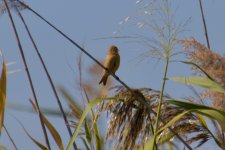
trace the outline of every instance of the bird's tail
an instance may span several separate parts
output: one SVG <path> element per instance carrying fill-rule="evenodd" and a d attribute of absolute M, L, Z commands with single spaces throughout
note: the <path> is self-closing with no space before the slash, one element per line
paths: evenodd
<path fill-rule="evenodd" d="M 104 74 L 102 78 L 99 83 L 100 85 L 102 82 L 105 87 L 108 77 L 108 74 Z"/>

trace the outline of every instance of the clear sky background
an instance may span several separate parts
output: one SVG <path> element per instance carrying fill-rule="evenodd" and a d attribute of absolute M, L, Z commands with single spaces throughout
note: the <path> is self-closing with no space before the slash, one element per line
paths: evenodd
<path fill-rule="evenodd" d="M 150 57 L 143 60 L 138 57 L 142 53 L 147 51 L 149 48 L 125 39 L 100 39 L 98 38 L 117 36 L 127 36 L 137 34 L 151 37 L 151 31 L 144 27 L 140 28 L 131 19 L 142 17 L 143 13 L 142 4 L 148 1 L 144 0 L 138 4 L 136 0 L 115 0 L 111 1 L 101 0 L 39 0 L 37 1 L 31 0 L 24 1 L 32 8 L 38 12 L 81 45 L 96 58 L 100 59 L 104 59 L 107 50 L 110 45 L 114 44 L 118 46 L 120 50 L 121 60 L 121 65 L 117 73 L 121 80 L 134 88 L 145 87 L 160 89 L 164 66 L 164 62 L 158 62 Z M 29 27 L 56 85 L 62 85 L 70 89 L 79 102 L 79 97 L 76 84 L 77 78 L 77 71 L 76 62 L 80 51 L 55 31 L 29 11 L 25 9 L 22 13 Z M 17 62 L 13 65 L 8 66 L 9 71 L 21 69 L 23 71 L 8 75 L 7 99 L 7 103 L 24 104 L 22 105 L 31 106 L 28 99 L 33 98 L 29 86 L 26 74 L 12 28 L 7 14 L 3 14 L 0 19 L 0 47 L 3 51 L 7 63 L 12 62 Z M 58 108 L 49 84 L 30 41 L 16 13 L 12 12 L 14 17 L 34 83 L 39 102 L 41 107 L 54 108 Z M 13 137 L 20 150 L 38 149 L 25 134 L 21 127 L 12 116 L 14 116 L 19 119 L 33 136 L 44 144 L 44 139 L 42 135 L 40 123 L 37 115 L 24 112 L 20 112 L 7 109 L 5 115 L 5 124 Z M 225 0 L 208 0 L 203 2 L 208 29 L 211 48 L 219 53 L 224 54 L 225 24 L 224 16 L 225 12 Z M 184 22 L 190 18 L 185 28 L 186 31 L 181 34 L 181 38 L 187 38 L 194 37 L 204 44 L 205 40 L 198 0 L 173 0 L 172 2 L 175 12 L 175 21 L 180 22 Z M 188 96 L 192 94 L 189 88 L 177 83 L 169 82 L 166 87 L 166 92 L 177 98 Z M 184 65 L 177 63 L 172 63 L 169 72 L 168 76 L 185 76 L 190 75 L 190 68 Z M 69 137 L 62 118 L 48 117 L 58 130 L 64 141 L 64 147 L 68 143 Z M 0 143 L 11 149 L 13 149 L 4 131 Z M 83 55 L 84 67 L 90 65 L 94 61 Z M 211 142 L 200 149 L 204 149 L 208 146 L 214 148 L 215 143 Z M 127 16 L 131 18 L 128 22 L 124 22 Z M 99 86 L 96 80 L 96 89 Z M 63 101 L 65 108 L 66 103 Z M 106 124 L 106 120 L 102 121 Z"/>

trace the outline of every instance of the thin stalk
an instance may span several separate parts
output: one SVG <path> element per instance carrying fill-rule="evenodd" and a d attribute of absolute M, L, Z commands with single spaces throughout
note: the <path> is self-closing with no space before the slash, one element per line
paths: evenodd
<path fill-rule="evenodd" d="M 207 27 L 204 14 L 203 9 L 202 2 L 203 1 L 199 0 L 199 2 L 201 13 L 203 23 L 205 35 L 207 43 L 207 46 L 210 50 L 210 46 L 208 34 Z"/>
<path fill-rule="evenodd" d="M 153 123 L 151 117 L 151 113 L 153 112 L 150 112 L 150 118 L 149 116 L 150 123 L 150 127 L 152 135 L 154 135 L 154 130 Z M 156 142 L 154 142 L 155 147 L 157 147 Z"/>
<path fill-rule="evenodd" d="M 29 29 L 22 15 L 18 9 L 19 8 L 16 8 L 20 18 L 22 21 L 28 34 L 31 41 L 35 49 L 44 70 L 47 76 L 48 80 L 49 81 L 54 94 L 56 98 L 56 100 L 61 112 L 66 126 L 69 133 L 70 137 L 72 137 L 72 132 L 70 127 L 69 124 L 68 120 L 66 116 L 60 100 L 56 89 L 53 81 L 50 75 L 43 59 L 33 38 Z M 77 146 L 75 142 L 73 144 L 74 149 L 76 150 L 77 148 Z"/>
<path fill-rule="evenodd" d="M 30 87 L 32 91 L 33 96 L 37 105 L 38 111 L 39 111 L 38 113 L 41 124 L 45 139 L 48 149 L 51 150 L 46 129 L 44 125 L 43 119 L 39 112 L 40 112 L 40 110 L 36 94 L 34 88 L 31 77 L 28 66 L 26 60 L 23 50 L 19 37 L 14 21 L 11 14 L 10 10 L 6 1 L 7 0 L 4 0 L 4 2 L 6 6 L 9 17 L 14 31 L 15 37 L 16 35 L 16 40 L 19 48 L 22 59 L 25 67 L 28 79 Z"/>
<path fill-rule="evenodd" d="M 97 123 L 96 119 L 93 109 L 91 109 L 92 119 L 92 127 L 93 125 L 92 129 L 95 134 L 96 148 L 95 147 L 94 149 L 92 144 L 91 149 L 101 150 L 102 149 L 101 144 L 101 139 L 99 133 L 98 127 L 96 121 Z M 86 91 L 84 87 L 83 90 L 86 98 L 89 104 L 90 100 Z"/>
<path fill-rule="evenodd" d="M 48 21 L 38 13 L 31 8 L 27 5 L 19 0 L 18 1 L 18 2 L 29 10 L 45 22 L 50 26 L 56 30 L 58 32 L 65 38 L 78 48 L 80 50 L 83 52 L 91 59 L 96 63 L 102 68 L 107 71 L 108 71 L 107 68 L 106 68 L 96 59 L 83 48 L 78 44 L 70 38 L 64 33 L 56 27 L 51 23 Z M 120 83 L 125 87 L 136 97 L 140 100 L 141 103 L 149 109 L 149 111 L 155 115 L 156 115 L 156 112 L 150 108 L 151 107 L 147 105 L 149 104 L 143 99 L 139 99 L 138 96 L 134 93 L 132 89 L 122 81 L 119 78 L 119 77 L 114 74 L 110 72 L 107 72 L 112 76 Z M 169 129 L 189 150 L 192 150 L 192 148 L 176 133 L 173 129 L 169 127 Z M 166 123 L 164 122 L 159 115 L 159 120 L 164 124 Z"/>
<path fill-rule="evenodd" d="M 162 86 L 161 90 L 159 103 L 158 106 L 157 114 L 156 119 L 156 123 L 154 133 L 153 140 L 154 144 L 156 142 L 157 132 L 159 120 L 161 109 L 161 107 L 163 99 L 165 86 L 168 69 L 169 63 L 169 56 L 167 53 L 166 64 L 164 74 Z M 154 150 L 154 146 L 156 145 L 153 145 L 152 150 Z"/>
<path fill-rule="evenodd" d="M 6 133 L 8 136 L 15 150 L 19 150 L 18 149 L 15 143 L 10 134 L 4 124 L 3 127 L 5 129 Z"/>

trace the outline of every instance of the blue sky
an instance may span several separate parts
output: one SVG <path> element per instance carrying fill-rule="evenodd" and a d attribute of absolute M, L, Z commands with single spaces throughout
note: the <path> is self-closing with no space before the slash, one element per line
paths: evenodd
<path fill-rule="evenodd" d="M 124 23 L 124 19 L 129 16 L 131 19 L 141 17 L 143 11 L 142 4 L 148 2 L 144 0 L 138 4 L 136 0 L 115 0 L 111 1 L 99 0 L 95 1 L 81 0 L 77 1 L 73 0 L 69 0 L 65 1 L 59 0 L 52 1 L 48 0 L 38 0 L 40 1 L 27 0 L 26 3 L 32 8 L 38 12 L 77 42 L 95 57 L 99 59 L 104 59 L 107 50 L 110 45 L 114 44 L 119 47 L 121 56 L 121 65 L 117 73 L 118 77 L 132 87 L 147 87 L 160 89 L 162 76 L 164 67 L 162 62 L 157 63 L 155 60 L 149 57 L 142 61 L 136 57 L 149 49 L 140 45 L 124 39 L 100 39 L 98 38 L 117 36 L 140 34 L 146 36 L 151 36 L 152 32 L 144 27 L 140 28 L 134 23 Z M 79 54 L 79 50 L 33 14 L 25 9 L 22 13 L 31 31 L 56 85 L 62 85 L 70 89 L 74 96 L 79 100 L 76 84 L 77 75 L 76 60 Z M 7 62 L 16 62 L 16 64 L 8 66 L 8 70 L 22 69 L 22 71 L 8 76 L 7 103 L 15 103 L 30 106 L 28 99 L 33 97 L 29 88 L 27 79 L 11 25 L 7 14 L 3 14 L 0 19 L 0 45 Z M 13 13 L 17 27 L 32 76 L 40 105 L 42 107 L 58 108 L 48 82 L 34 50 L 28 37 L 17 15 Z M 7 110 L 5 117 L 5 124 L 8 128 L 20 149 L 38 149 L 25 134 L 19 125 L 12 116 L 14 116 L 20 120 L 33 136 L 44 143 L 39 120 L 37 115 L 22 112 Z M 209 38 L 212 49 L 222 54 L 224 53 L 225 41 L 225 29 L 224 31 L 225 22 L 222 16 L 225 12 L 225 1 L 221 0 L 209 0 L 203 2 L 209 34 Z M 176 10 L 175 17 L 176 22 L 182 22 L 191 19 L 185 27 L 186 31 L 181 34 L 182 38 L 194 37 L 205 44 L 205 40 L 198 0 L 173 0 L 173 8 Z M 166 91 L 177 98 L 187 96 L 191 94 L 187 87 L 180 84 L 169 82 L 166 87 Z M 172 63 L 170 69 L 168 76 L 181 76 L 190 75 L 189 68 L 181 64 Z M 63 120 L 60 118 L 49 117 L 59 131 L 62 136 L 65 146 L 69 138 Z M 12 147 L 4 132 L 3 134 L 0 143 L 12 149 Z M 87 66 L 94 62 L 84 55 L 84 65 Z M 212 148 L 215 143 L 211 143 Z"/>

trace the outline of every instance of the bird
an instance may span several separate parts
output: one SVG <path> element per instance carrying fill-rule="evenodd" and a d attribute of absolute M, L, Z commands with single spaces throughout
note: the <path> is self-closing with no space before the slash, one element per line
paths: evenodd
<path fill-rule="evenodd" d="M 117 47 L 118 46 L 113 45 L 111 46 L 110 47 L 106 56 L 105 62 L 104 65 L 106 69 L 104 72 L 104 74 L 99 83 L 99 84 L 103 83 L 104 87 L 106 85 L 108 77 L 111 74 L 109 73 L 116 74 L 114 73 L 118 70 L 120 63 L 120 58 L 119 51 Z"/>

